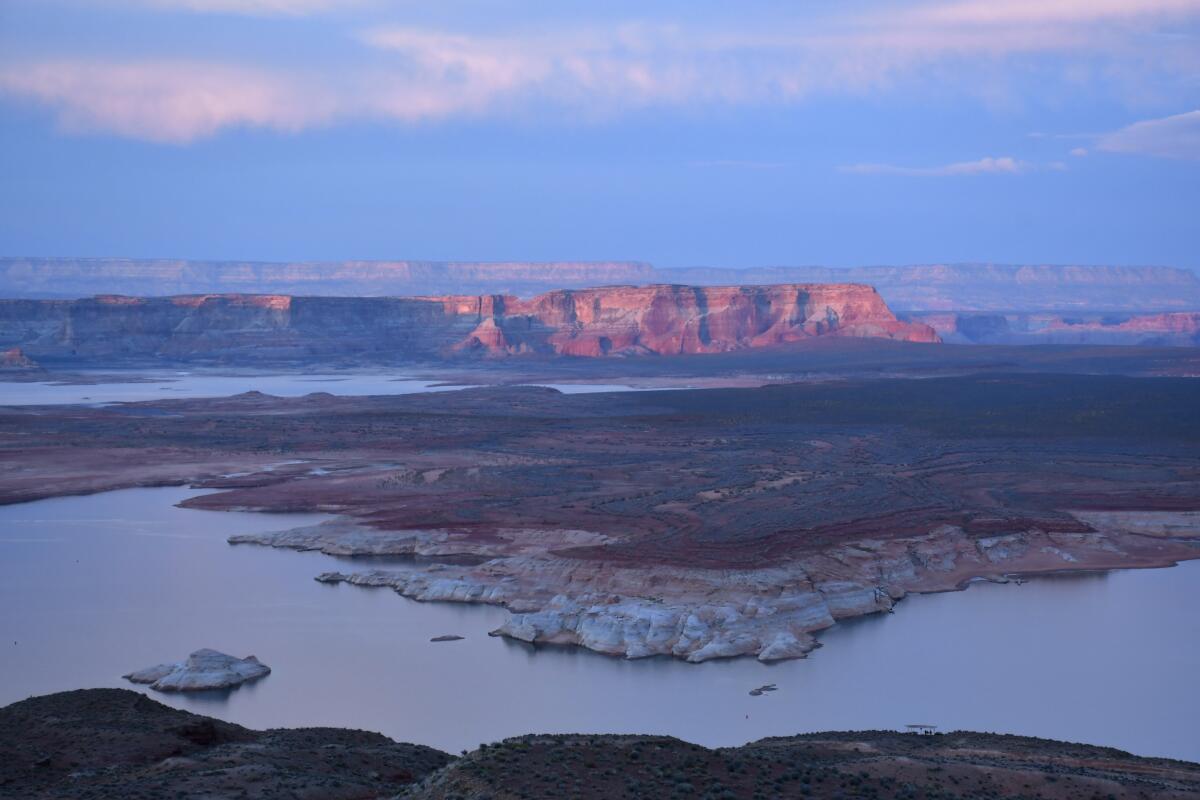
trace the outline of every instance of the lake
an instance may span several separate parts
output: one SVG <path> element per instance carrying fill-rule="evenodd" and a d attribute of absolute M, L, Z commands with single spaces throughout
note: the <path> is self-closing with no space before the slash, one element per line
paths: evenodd
<path fill-rule="evenodd" d="M 500 608 L 411 602 L 388 590 L 316 583 L 315 574 L 356 564 L 323 555 L 226 544 L 227 535 L 313 524 L 323 516 L 199 511 L 174 507 L 196 490 L 158 487 L 0 506 L 0 705 L 36 694 L 85 687 L 130 686 L 176 706 L 255 727 L 330 725 L 363 728 L 454 751 L 526 732 L 633 732 L 669 734 L 710 746 L 738 744 L 761 737 L 827 729 L 897 728 L 909 723 L 1025 734 L 1110 745 L 1137 753 L 1200 760 L 1200 613 L 1200 561 L 1170 568 L 1030 580 L 1023 585 L 976 584 L 965 592 L 909 597 L 891 614 L 842 623 L 821 637 L 826 645 L 808 659 L 765 666 L 749 659 L 692 665 L 667 659 L 625 661 L 567 648 L 536 648 L 486 636 L 506 615 Z M 260 658 L 275 670 L 267 678 L 228 693 L 166 696 L 125 683 L 121 673 L 182 657 L 201 646 Z M 747 691 L 769 681 L 779 691 L 754 698 Z M 463 634 L 464 641 L 431 644 L 430 637 Z"/>
<path fill-rule="evenodd" d="M 338 372 L 325 374 L 236 372 L 230 373 L 190 372 L 169 372 L 157 370 L 131 370 L 122 372 L 108 371 L 89 377 L 87 373 L 76 372 L 72 381 L 0 382 L 0 405 L 31 405 L 94 404 L 228 396 L 249 391 L 258 391 L 275 396 L 294 397 L 316 392 L 325 392 L 336 395 L 393 395 L 437 391 L 452 391 L 467 388 L 463 385 L 445 385 L 436 381 L 416 379 L 398 373 L 394 375 L 378 371 L 368 373 Z M 565 394 L 623 391 L 656 390 L 675 387 L 636 387 L 624 384 L 576 383 L 540 383 L 531 385 L 553 388 Z"/>

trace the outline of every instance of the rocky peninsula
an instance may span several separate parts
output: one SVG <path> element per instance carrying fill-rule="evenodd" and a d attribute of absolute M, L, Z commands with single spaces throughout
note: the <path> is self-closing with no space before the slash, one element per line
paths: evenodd
<path fill-rule="evenodd" d="M 1081 513 L 1055 530 L 1037 528 L 990 536 L 971 535 L 960 525 L 941 525 L 921 535 L 859 539 L 759 568 L 726 569 L 660 564 L 653 568 L 560 554 L 588 539 L 586 532 L 515 529 L 497 530 L 494 541 L 479 546 L 468 537 L 445 533 L 377 534 L 342 523 L 274 533 L 234 536 L 229 541 L 345 555 L 424 555 L 435 561 L 406 569 L 330 572 L 317 576 L 317 581 L 388 588 L 414 600 L 494 604 L 509 609 L 510 619 L 491 633 L 527 642 L 576 645 L 605 654 L 631 658 L 667 655 L 695 662 L 743 655 L 767 662 L 802 657 L 820 645 L 813 635 L 843 619 L 890 610 L 906 594 L 960 590 L 976 579 L 1007 581 L 1011 576 L 1072 570 L 1158 566 L 1180 559 L 1200 557 L 1200 514 L 1193 512 L 1143 512 L 1130 515 Z M 435 562 L 438 557 L 477 556 L 488 560 L 469 566 Z"/>

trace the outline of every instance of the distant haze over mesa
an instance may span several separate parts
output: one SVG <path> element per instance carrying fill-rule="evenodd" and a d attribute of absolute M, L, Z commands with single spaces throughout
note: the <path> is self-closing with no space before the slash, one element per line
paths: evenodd
<path fill-rule="evenodd" d="M 787 266 L 738 269 L 717 267 L 659 268 L 642 261 L 474 262 L 404 260 L 390 261 L 276 262 L 100 258 L 8 258 L 0 258 L 0 298 L 76 298 L 102 294 L 150 296 L 227 292 L 343 296 L 478 294 L 510 294 L 526 297 L 553 290 L 620 284 L 759 285 L 767 284 L 853 282 L 873 285 L 893 309 L 900 311 L 1158 311 L 1200 310 L 1200 277 L 1188 269 L 1154 266 L 1110 266 L 951 264 L 833 268 L 817 266 Z"/>

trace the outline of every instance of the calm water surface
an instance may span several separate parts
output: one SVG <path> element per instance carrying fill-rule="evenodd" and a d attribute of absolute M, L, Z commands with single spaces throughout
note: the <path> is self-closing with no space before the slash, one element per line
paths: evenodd
<path fill-rule="evenodd" d="M 506 612 L 488 607 L 415 603 L 386 590 L 318 584 L 311 578 L 323 570 L 355 566 L 328 556 L 225 544 L 229 534 L 312 524 L 321 516 L 197 511 L 173 507 L 197 491 L 170 488 L 129 490 L 0 507 L 0 704 L 51 691 L 125 684 L 119 675 L 209 646 L 238 655 L 256 654 L 274 669 L 270 677 L 232 692 L 200 696 L 153 695 L 164 702 L 256 727 L 315 725 L 356 726 L 453 751 L 525 732 L 660 732 L 709 745 L 737 744 L 760 737 L 823 729 L 893 728 L 917 721 L 944 727 L 1012 732 L 1113 745 L 1138 753 L 1200 760 L 1200 614 L 1200 561 L 1173 568 L 1030 581 L 1022 586 L 979 584 L 964 592 L 909 598 L 894 613 L 840 625 L 822 637 L 827 645 L 807 660 L 768 666 L 745 660 L 691 665 L 665 659 L 630 662 L 569 649 L 532 647 L 486 636 Z M 775 694 L 750 698 L 748 690 L 768 681 L 779 684 Z M 429 637 L 451 633 L 467 636 L 464 641 L 436 644 Z"/>
<path fill-rule="evenodd" d="M 276 374 L 220 374 L 137 370 L 96 374 L 97 383 L 61 382 L 0 382 L 0 405 L 24 405 L 95 404 L 189 398 L 224 397 L 253 390 L 276 396 L 295 397 L 315 392 L 325 392 L 336 395 L 391 395 L 466 389 L 464 385 L 441 385 L 437 382 L 384 373 Z M 533 384 L 555 389 L 565 394 L 649 390 L 659 390 L 664 387 L 635 387 L 623 384 L 575 383 Z"/>
<path fill-rule="evenodd" d="M 101 403 L 208 397 L 223 397 L 254 390 L 277 396 L 294 397 L 316 392 L 326 392 L 337 395 L 380 395 L 455 390 L 462 386 L 437 386 L 435 382 L 384 373 L 278 374 L 213 374 L 202 372 L 135 371 L 107 371 L 96 376 L 97 383 L 57 382 L 0 382 L 0 405 Z"/>

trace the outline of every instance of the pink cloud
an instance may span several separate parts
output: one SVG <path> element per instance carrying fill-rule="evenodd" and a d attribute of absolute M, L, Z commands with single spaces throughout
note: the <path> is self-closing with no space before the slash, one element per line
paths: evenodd
<path fill-rule="evenodd" d="M 1136 3 L 1113 0 L 964 0 L 893 11 L 812 19 L 776 28 L 658 23 L 634 23 L 528 29 L 482 34 L 383 25 L 361 33 L 361 41 L 375 51 L 370 60 L 348 62 L 319 72 L 160 59 L 143 61 L 61 59 L 0 65 L 0 91 L 36 101 L 55 110 L 64 128 L 80 131 L 98 130 L 159 141 L 186 142 L 237 126 L 290 131 L 355 119 L 388 119 L 409 123 L 466 116 L 559 113 L 584 122 L 647 107 L 695 107 L 792 104 L 815 94 L 839 95 L 887 92 L 904 81 L 932 81 L 991 102 L 1003 102 L 1004 88 L 978 78 L 1005 58 L 1035 54 L 1069 54 L 1103 65 L 1104 81 L 1118 76 L 1132 86 L 1147 69 L 1182 77 L 1200 71 L 1200 56 L 1189 41 L 1145 37 L 1141 25 L 1200 12 L 1200 0 L 1146 0 Z M 128 0 L 194 10 L 256 10 L 263 13 L 305 13 L 343 5 L 331 0 Z M 1068 62 L 1045 68 L 1067 74 Z"/>
<path fill-rule="evenodd" d="M 101 0 L 111 5 L 130 6 L 167 10 L 181 10 L 205 13 L 219 13 L 249 15 L 277 15 L 296 16 L 333 11 L 363 4 L 364 0 Z"/>
<path fill-rule="evenodd" d="M 68 130 L 101 130 L 135 138 L 178 143 L 187 142 L 233 126 L 261 127 L 282 131 L 295 131 L 330 120 L 336 111 L 336 100 L 321 91 L 300 85 L 293 79 L 253 69 L 193 62 L 153 61 L 130 63 L 55 61 L 0 72 L 0 89 L 32 98 L 58 110 L 61 125 Z"/>

